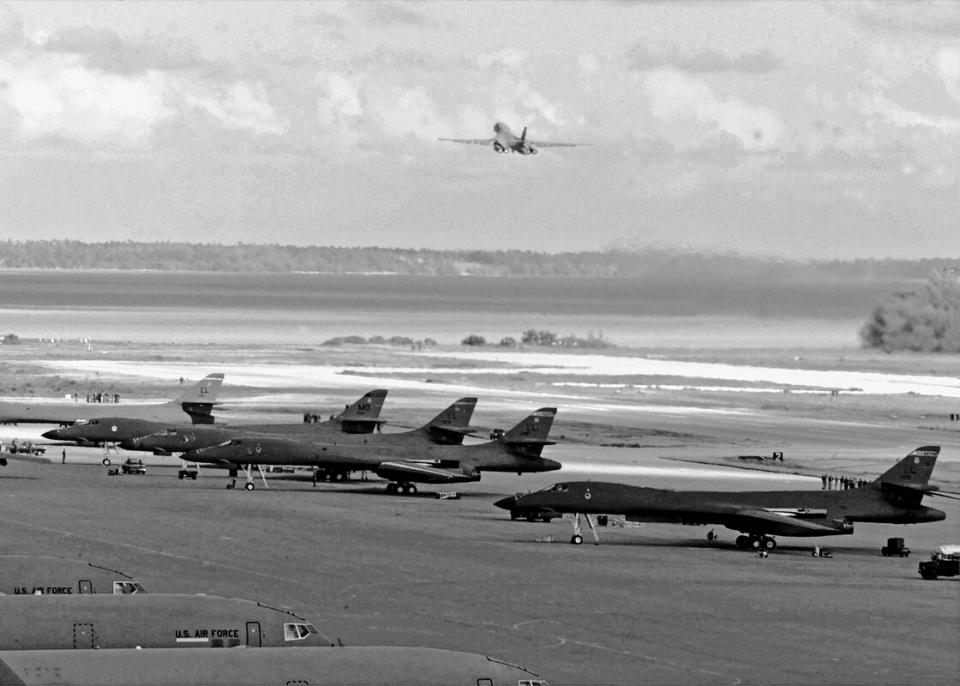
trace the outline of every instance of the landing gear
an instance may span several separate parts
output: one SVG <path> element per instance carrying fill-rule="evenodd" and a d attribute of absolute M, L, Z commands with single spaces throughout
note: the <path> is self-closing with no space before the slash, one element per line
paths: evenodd
<path fill-rule="evenodd" d="M 593 536 L 595 545 L 599 544 L 599 536 L 593 521 L 590 515 L 582 515 L 580 513 L 576 513 L 573 518 L 572 522 L 573 528 L 573 534 L 569 542 L 574 545 L 581 545 L 583 541 L 583 537 L 581 532 L 580 521 L 581 516 L 585 519 L 590 530 Z"/>
<path fill-rule="evenodd" d="M 772 551 L 776 549 L 777 544 L 774 538 L 764 535 L 741 535 L 736 538 L 735 543 L 738 548 L 759 551 Z"/>
<path fill-rule="evenodd" d="M 397 495 L 399 494 L 407 496 L 415 495 L 418 491 L 417 487 L 413 484 L 408 482 L 402 482 L 400 483 L 392 482 L 387 485 L 386 490 L 389 495 Z"/>
<path fill-rule="evenodd" d="M 251 491 L 255 490 L 255 486 L 253 478 L 253 465 L 245 465 L 242 468 L 247 481 L 244 485 L 244 490 Z M 234 480 L 225 487 L 231 489 L 235 488 L 238 474 L 237 468 L 230 468 L 230 477 Z M 263 483 L 264 487 L 268 486 L 261 464 L 255 465 Z"/>

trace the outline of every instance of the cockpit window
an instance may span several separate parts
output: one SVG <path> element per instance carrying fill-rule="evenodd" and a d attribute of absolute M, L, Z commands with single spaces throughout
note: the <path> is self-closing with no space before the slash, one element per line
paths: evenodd
<path fill-rule="evenodd" d="M 126 581 L 113 582 L 113 594 L 128 594 L 143 593 L 147 591 L 144 586 L 138 582 Z"/>
<path fill-rule="evenodd" d="M 312 624 L 306 623 L 284 623 L 284 641 L 296 641 L 305 639 L 311 634 L 319 634 L 319 632 Z"/>
<path fill-rule="evenodd" d="M 554 492 L 566 492 L 568 489 L 568 485 L 564 483 L 558 483 L 537 491 L 541 493 Z"/>

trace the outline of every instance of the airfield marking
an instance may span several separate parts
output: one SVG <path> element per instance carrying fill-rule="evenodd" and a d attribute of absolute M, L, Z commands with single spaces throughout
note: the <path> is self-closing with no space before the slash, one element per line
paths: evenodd
<path fill-rule="evenodd" d="M 547 619 L 526 620 L 510 626 L 499 625 L 492 622 L 484 622 L 480 624 L 475 624 L 461 620 L 446 619 L 445 622 L 476 628 L 484 628 L 488 630 L 492 627 L 501 630 L 530 633 L 537 636 L 546 637 L 560 641 L 554 645 L 541 646 L 541 648 L 555 648 L 565 644 L 572 644 L 600 651 L 618 654 L 639 659 L 669 667 L 678 671 L 691 669 L 710 676 L 723 677 L 727 676 L 721 673 L 697 667 L 686 666 L 667 659 L 633 652 L 594 642 L 589 642 L 534 630 L 521 628 L 525 625 L 541 622 L 555 622 L 559 620 Z M 733 678 L 732 684 L 742 684 L 742 679 L 732 674 Z"/>
<path fill-rule="evenodd" d="M 36 529 L 53 533 L 130 549 L 166 557 L 188 561 L 198 562 L 207 567 L 217 567 L 260 577 L 282 581 L 287 583 L 298 584 L 302 583 L 302 579 L 298 580 L 246 569 L 233 565 L 206 560 L 196 557 L 189 556 L 132 544 L 113 541 L 109 539 L 76 533 L 69 531 L 15 520 L 0 518 L 0 521 L 10 524 Z"/>

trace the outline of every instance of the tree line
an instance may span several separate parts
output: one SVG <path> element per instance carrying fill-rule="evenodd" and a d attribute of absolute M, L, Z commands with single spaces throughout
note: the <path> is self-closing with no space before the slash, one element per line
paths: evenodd
<path fill-rule="evenodd" d="M 732 281 L 801 282 L 817 281 L 842 283 L 915 279 L 948 265 L 946 260 L 860 260 L 805 263 L 721 253 L 706 254 L 663 250 L 614 250 L 550 253 L 516 250 L 444 250 L 361 247 L 309 246 L 240 243 L 231 245 L 173 242 L 139 242 L 131 241 L 87 242 L 69 240 L 6 241 L 0 241 L 0 269 L 54 269 L 77 270 L 102 269 L 180 271 L 256 272 L 383 273 L 431 276 L 471 275 L 488 276 L 530 276 L 674 279 L 681 273 L 690 282 Z"/>

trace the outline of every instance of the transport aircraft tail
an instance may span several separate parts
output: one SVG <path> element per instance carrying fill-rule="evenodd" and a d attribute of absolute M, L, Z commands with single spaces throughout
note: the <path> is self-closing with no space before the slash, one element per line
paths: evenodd
<path fill-rule="evenodd" d="M 504 434 L 499 440 L 512 452 L 520 453 L 529 456 L 540 457 L 543 446 L 555 444 L 547 439 L 557 411 L 556 408 L 541 408 L 527 417 Z"/>
<path fill-rule="evenodd" d="M 341 425 L 341 429 L 346 433 L 365 434 L 372 433 L 380 423 L 379 416 L 388 391 L 384 389 L 377 389 L 367 393 L 351 405 L 347 406 L 336 418 Z"/>

